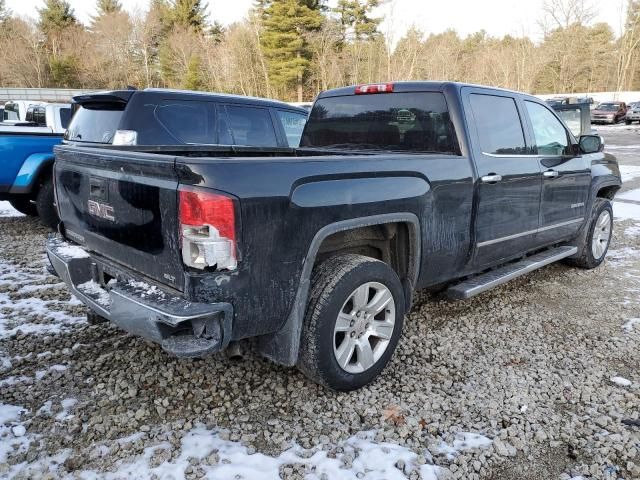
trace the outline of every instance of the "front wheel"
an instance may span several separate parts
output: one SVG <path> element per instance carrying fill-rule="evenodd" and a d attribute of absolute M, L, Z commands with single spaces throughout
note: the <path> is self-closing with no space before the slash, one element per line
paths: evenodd
<path fill-rule="evenodd" d="M 568 263 L 581 268 L 592 269 L 597 267 L 603 262 L 609 247 L 612 235 L 613 225 L 613 215 L 612 206 L 610 200 L 603 198 L 596 198 L 593 207 L 590 222 L 580 236 L 576 244 L 578 248 L 578 253 L 569 259 Z"/>
<path fill-rule="evenodd" d="M 51 179 L 47 179 L 41 186 L 36 197 L 36 205 L 38 214 L 42 223 L 53 230 L 56 230 L 59 220 L 55 203 L 54 188 Z"/>
<path fill-rule="evenodd" d="M 389 361 L 400 338 L 403 324 L 405 304 L 402 285 L 397 275 L 387 264 L 369 257 L 353 254 L 331 257 L 314 270 L 308 307 L 305 317 L 298 364 L 298 368 L 311 379 L 336 390 L 347 391 L 358 389 L 374 380 L 382 371 Z"/>

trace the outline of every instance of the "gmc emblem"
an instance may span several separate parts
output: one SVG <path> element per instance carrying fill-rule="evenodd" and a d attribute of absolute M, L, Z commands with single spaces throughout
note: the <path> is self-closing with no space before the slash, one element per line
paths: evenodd
<path fill-rule="evenodd" d="M 100 203 L 93 200 L 88 200 L 88 210 L 89 214 L 115 223 L 114 210 L 110 205 Z"/>

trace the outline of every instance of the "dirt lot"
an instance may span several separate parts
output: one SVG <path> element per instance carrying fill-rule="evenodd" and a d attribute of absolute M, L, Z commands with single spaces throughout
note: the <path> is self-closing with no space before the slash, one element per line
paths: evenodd
<path fill-rule="evenodd" d="M 397 354 L 378 382 L 353 394 L 338 394 L 319 387 L 294 370 L 280 368 L 254 356 L 236 362 L 223 356 L 187 361 L 168 357 L 162 350 L 106 324 L 91 326 L 84 321 L 85 308 L 68 294 L 63 284 L 46 272 L 43 244 L 47 232 L 34 220 L 12 214 L 6 203 L 0 203 L 0 478 L 43 478 L 382 479 L 490 479 L 494 480 L 591 479 L 640 479 L 640 194 L 640 128 L 602 127 L 610 152 L 616 154 L 624 167 L 625 195 L 616 205 L 615 237 L 606 263 L 595 271 L 581 271 L 561 265 L 551 266 L 472 300 L 458 303 L 421 293 L 409 317 Z"/>

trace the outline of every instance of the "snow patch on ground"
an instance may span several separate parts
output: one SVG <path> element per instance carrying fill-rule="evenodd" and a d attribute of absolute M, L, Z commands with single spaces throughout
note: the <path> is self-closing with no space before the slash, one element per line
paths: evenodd
<path fill-rule="evenodd" d="M 26 216 L 14 209 L 8 201 L 0 201 L 0 217 L 17 217 Z"/>
<path fill-rule="evenodd" d="M 627 219 L 640 220 L 640 204 L 630 203 L 622 201 L 614 201 L 613 206 L 614 218 L 623 220 Z"/>
<path fill-rule="evenodd" d="M 52 371 L 61 372 L 67 370 L 67 366 L 63 365 L 56 364 L 51 366 L 46 369 L 42 370 L 39 370 L 35 372 L 35 380 L 38 381 L 45 377 L 48 373 Z"/>
<path fill-rule="evenodd" d="M 477 449 L 484 449 L 489 448 L 494 441 L 484 436 L 476 433 L 466 432 L 460 432 L 455 435 L 452 443 L 448 444 L 443 441 L 439 447 L 439 453 L 446 455 L 449 460 L 453 460 L 459 453 L 470 450 Z"/>
<path fill-rule="evenodd" d="M 640 236 L 640 225 L 636 224 L 634 225 L 626 228 L 624 234 L 625 232 L 625 236 L 629 236 L 633 237 L 636 236 Z"/>
<path fill-rule="evenodd" d="M 62 411 L 55 416 L 56 420 L 61 421 L 65 421 L 69 419 L 74 417 L 74 415 L 70 414 L 70 410 L 72 410 L 78 402 L 75 398 L 66 398 L 61 401 Z"/>
<path fill-rule="evenodd" d="M 607 260 L 611 263 L 616 266 L 620 266 L 627 265 L 631 262 L 633 262 L 640 257 L 640 250 L 630 247 L 623 247 L 616 249 L 609 249 L 607 256 Z"/>
<path fill-rule="evenodd" d="M 43 288 L 64 286 L 62 282 L 50 283 L 51 277 L 44 268 L 26 269 L 22 268 L 18 271 L 14 265 L 0 261 L 0 339 L 7 338 L 13 335 L 19 330 L 26 334 L 45 334 L 60 333 L 69 326 L 83 319 L 70 316 L 64 307 L 75 304 L 74 302 L 66 302 L 58 300 L 45 300 L 32 296 L 24 296 L 18 295 L 25 286 L 37 285 Z"/>
<path fill-rule="evenodd" d="M 623 377 L 617 376 L 610 378 L 611 382 L 612 382 L 619 386 L 624 387 L 628 387 L 632 385 L 631 381 Z"/>
<path fill-rule="evenodd" d="M 640 326 L 640 318 L 633 318 L 629 320 L 621 327 L 626 331 L 629 332 L 633 331 L 636 325 Z"/>
<path fill-rule="evenodd" d="M 24 431 L 20 428 L 15 428 L 21 426 L 20 419 L 21 414 L 27 411 L 24 408 L 17 406 L 0 403 L 0 465 L 7 461 L 8 454 L 16 451 L 23 452 L 28 449 L 30 441 L 25 436 L 26 430 Z"/>
<path fill-rule="evenodd" d="M 619 194 L 616 195 L 616 200 L 628 200 L 640 202 L 640 189 L 634 189 L 629 191 Z"/>
<path fill-rule="evenodd" d="M 318 449 L 307 450 L 295 446 L 276 457 L 250 452 L 240 443 L 222 439 L 218 432 L 199 426 L 190 431 L 182 438 L 180 455 L 174 461 L 166 461 L 155 467 L 151 466 L 151 458 L 169 448 L 169 443 L 164 443 L 145 449 L 144 454 L 134 462 L 121 464 L 116 471 L 100 474 L 90 471 L 81 472 L 80 477 L 87 480 L 94 479 L 103 479 L 107 480 L 125 478 L 148 479 L 153 477 L 179 479 L 185 478 L 185 469 L 190 465 L 189 458 L 196 458 L 205 472 L 205 477 L 210 480 L 225 480 L 239 478 L 246 480 L 275 480 L 280 478 L 279 471 L 284 464 L 301 464 L 313 469 L 313 478 L 328 478 L 332 480 L 380 479 L 391 480 L 407 480 L 405 474 L 395 466 L 399 461 L 403 462 L 406 468 L 419 472 L 422 480 L 437 480 L 438 474 L 442 469 L 436 466 L 418 463 L 418 455 L 404 447 L 388 443 L 379 443 L 374 441 L 375 432 L 364 432 L 350 438 L 341 444 L 342 451 L 333 458 L 329 457 L 326 451 Z M 353 459 L 349 468 L 345 468 L 344 458 L 348 455 Z"/>
<path fill-rule="evenodd" d="M 619 168 L 621 173 L 622 183 L 627 182 L 636 178 L 640 177 L 640 166 L 628 165 L 620 165 Z"/>
<path fill-rule="evenodd" d="M 640 145 L 605 145 L 605 149 L 608 150 L 640 150 Z"/>

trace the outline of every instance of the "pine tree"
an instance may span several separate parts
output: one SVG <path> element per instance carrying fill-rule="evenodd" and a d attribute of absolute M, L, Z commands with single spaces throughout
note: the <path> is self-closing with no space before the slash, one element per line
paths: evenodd
<path fill-rule="evenodd" d="M 183 88 L 190 90 L 201 90 L 205 87 L 205 83 L 202 77 L 201 63 L 200 59 L 197 55 L 193 55 L 190 59 L 188 65 L 182 84 Z"/>
<path fill-rule="evenodd" d="M 117 13 L 122 11 L 122 5 L 120 0 L 98 0 L 97 5 L 98 17 L 110 14 Z"/>
<path fill-rule="evenodd" d="M 5 0 L 0 0 L 0 24 L 4 24 L 10 17 L 11 15 L 11 11 L 6 7 L 6 3 Z"/>
<path fill-rule="evenodd" d="M 343 29 L 343 38 L 346 42 L 349 36 L 353 37 L 357 40 L 366 39 L 372 39 L 379 34 L 378 29 L 381 19 L 377 18 L 371 18 L 372 10 L 380 6 L 382 0 L 338 0 L 337 5 L 333 11 L 337 13 Z"/>
<path fill-rule="evenodd" d="M 267 0 L 262 3 L 263 12 L 262 19 L 264 30 L 261 41 L 265 56 L 268 60 L 270 78 L 275 86 L 285 88 L 295 85 L 297 89 L 297 95 L 298 101 L 302 101 L 303 91 L 303 80 L 310 64 L 310 55 L 305 37 L 307 33 L 320 29 L 324 18 L 322 14 L 323 3 L 319 0 Z"/>
<path fill-rule="evenodd" d="M 206 11 L 207 7 L 207 3 L 200 0 L 174 0 L 172 3 L 170 13 L 170 19 L 172 26 L 191 28 L 197 31 L 202 31 L 206 29 L 207 25 L 207 15 Z"/>
<path fill-rule="evenodd" d="M 40 16 L 39 25 L 40 29 L 47 37 L 53 32 L 60 31 L 77 23 L 73 10 L 67 0 L 46 0 L 44 7 L 38 10 Z"/>

